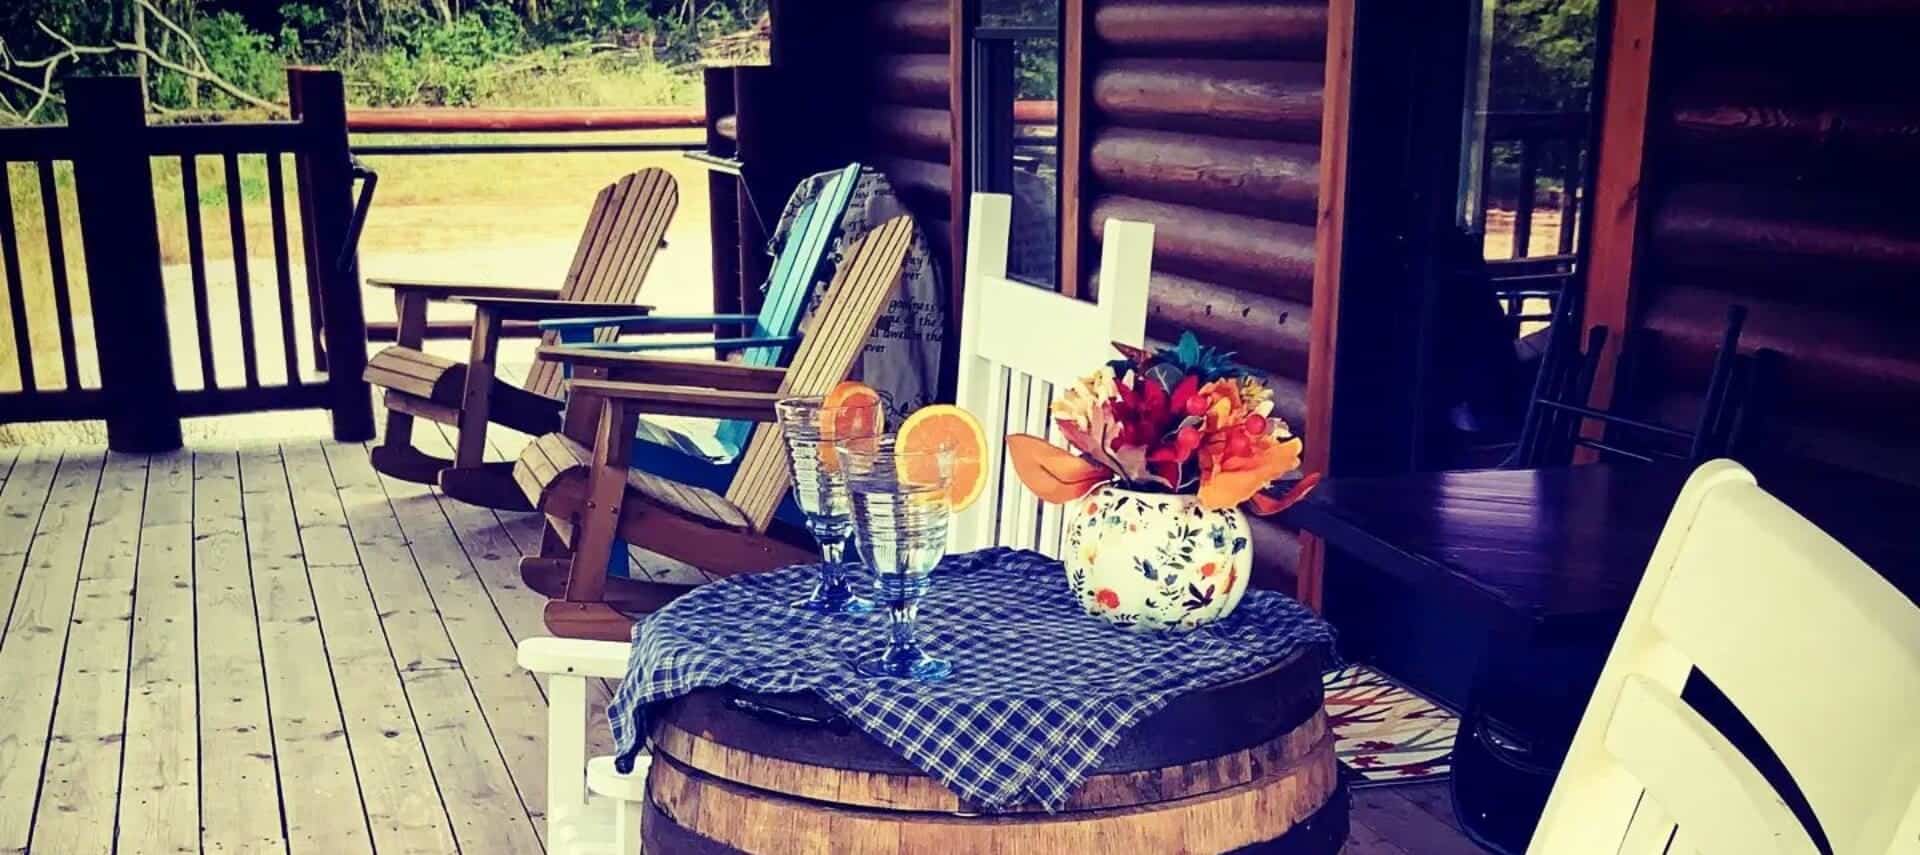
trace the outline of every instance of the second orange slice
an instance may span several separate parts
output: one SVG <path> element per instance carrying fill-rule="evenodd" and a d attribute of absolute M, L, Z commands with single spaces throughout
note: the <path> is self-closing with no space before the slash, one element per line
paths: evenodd
<path fill-rule="evenodd" d="M 906 451 L 931 451 L 950 450 L 953 456 L 948 495 L 954 510 L 965 509 L 979 498 L 985 487 L 984 464 L 987 454 L 986 441 L 983 428 L 972 414 L 954 405 L 938 404 L 922 407 L 903 423 L 898 432 L 897 447 Z"/>

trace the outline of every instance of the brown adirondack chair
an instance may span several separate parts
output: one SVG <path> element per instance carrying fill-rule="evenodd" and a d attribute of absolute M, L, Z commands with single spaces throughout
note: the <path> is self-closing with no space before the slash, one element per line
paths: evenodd
<path fill-rule="evenodd" d="M 371 451 L 371 463 L 377 470 L 402 480 L 439 484 L 448 495 L 476 504 L 509 509 L 528 508 L 511 478 L 511 462 L 484 462 L 486 435 L 490 421 L 536 436 L 557 429 L 564 405 L 561 369 L 552 362 L 537 362 L 521 387 L 497 379 L 495 362 L 502 325 L 598 315 L 632 315 L 646 311 L 634 303 L 678 204 L 677 184 L 666 170 L 648 167 L 626 176 L 599 191 L 569 269 L 559 288 L 539 288 L 374 279 L 370 283 L 394 291 L 399 324 L 395 343 L 370 358 L 363 376 L 368 382 L 385 390 L 386 424 L 382 442 Z M 469 359 L 464 363 L 424 352 L 428 304 L 449 299 L 474 305 Z M 415 417 L 458 427 L 456 454 L 452 460 L 424 453 L 410 444 Z M 596 341 L 611 341 L 620 331 L 613 326 L 596 332 Z M 542 339 L 551 344 L 556 333 L 547 332 Z"/>
<path fill-rule="evenodd" d="M 572 365 L 564 430 L 539 437 L 521 455 L 513 470 L 516 481 L 549 522 L 540 556 L 521 560 L 522 577 L 529 587 L 550 597 L 544 622 L 556 635 L 624 641 L 631 631 L 633 613 L 652 612 L 691 587 L 608 576 L 608 562 L 621 540 L 720 576 L 767 570 L 818 559 L 814 550 L 769 535 L 769 523 L 791 484 L 784 439 L 775 421 L 774 403 L 783 397 L 826 394 L 849 373 L 898 280 L 913 233 L 912 221 L 903 215 L 885 223 L 848 251 L 787 369 L 718 362 L 689 362 L 636 354 L 553 346 L 541 347 L 540 357 Z M 628 468 L 636 419 L 643 413 L 759 421 L 725 495 Z"/>

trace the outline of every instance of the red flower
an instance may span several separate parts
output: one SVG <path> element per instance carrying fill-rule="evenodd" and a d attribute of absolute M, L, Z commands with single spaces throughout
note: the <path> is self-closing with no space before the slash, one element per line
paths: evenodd
<path fill-rule="evenodd" d="M 1120 599 L 1116 592 L 1110 589 L 1101 589 L 1096 592 L 1096 601 L 1103 607 L 1109 609 L 1117 609 L 1120 604 Z"/>
<path fill-rule="evenodd" d="M 1200 568 L 1200 572 L 1203 578 L 1211 578 L 1217 571 L 1217 567 L 1215 563 L 1210 562 L 1205 564 Z"/>

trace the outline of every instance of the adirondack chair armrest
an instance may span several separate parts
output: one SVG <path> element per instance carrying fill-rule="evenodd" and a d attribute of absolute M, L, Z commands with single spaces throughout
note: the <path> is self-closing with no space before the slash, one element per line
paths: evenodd
<path fill-rule="evenodd" d="M 621 333 L 655 334 L 676 333 L 706 333 L 716 326 L 752 324 L 758 319 L 756 315 L 739 314 L 691 315 L 666 316 L 626 313 L 616 316 L 557 319 L 540 321 L 542 330 L 569 332 L 587 332 L 609 327 L 617 327 Z"/>
<path fill-rule="evenodd" d="M 775 403 L 783 397 L 775 392 L 762 392 L 599 380 L 574 380 L 569 382 L 569 394 L 576 397 L 570 406 L 581 397 L 600 399 L 605 406 L 614 410 L 612 423 L 623 423 L 626 413 L 637 413 L 770 422 L 776 419 Z"/>
<path fill-rule="evenodd" d="M 534 673 L 615 679 L 625 678 L 631 646 L 621 643 L 564 638 L 537 637 L 525 639 L 518 644 L 517 660 L 521 667 Z"/>
<path fill-rule="evenodd" d="M 503 320 L 535 321 L 590 315 L 602 315 L 613 312 L 641 315 L 651 311 L 650 306 L 621 303 L 576 301 L 534 298 L 490 296 L 463 296 L 453 298 L 455 302 L 466 303 L 491 312 L 494 316 Z"/>
<path fill-rule="evenodd" d="M 577 377 L 581 369 L 593 369 L 605 375 L 604 379 L 626 382 L 648 382 L 657 385 L 688 386 L 755 392 L 772 392 L 778 389 L 787 375 L 783 368 L 753 366 L 715 360 L 686 360 L 576 346 L 547 345 L 538 348 L 537 357 L 564 363 L 572 367 Z"/>
<path fill-rule="evenodd" d="M 697 340 L 653 342 L 631 342 L 621 341 L 598 343 L 582 343 L 577 346 L 616 352 L 638 352 L 668 350 L 709 349 L 731 351 L 749 347 L 766 346 L 785 346 L 798 344 L 800 336 L 786 336 L 780 337 L 766 336 L 765 337 L 715 338 Z"/>
<path fill-rule="evenodd" d="M 529 299 L 557 299 L 560 294 L 559 288 L 551 288 L 417 280 L 406 280 L 369 278 L 367 284 L 392 290 L 400 297 L 420 297 L 432 301 L 443 301 L 463 297 L 499 297 Z M 631 312 L 631 306 L 624 311 Z"/>

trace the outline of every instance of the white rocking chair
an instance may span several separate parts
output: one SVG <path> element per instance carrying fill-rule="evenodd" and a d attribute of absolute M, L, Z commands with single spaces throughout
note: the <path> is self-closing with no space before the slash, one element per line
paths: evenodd
<path fill-rule="evenodd" d="M 1920 613 L 1899 590 L 1832 538 L 1756 485 L 1753 475 L 1732 461 L 1716 460 L 1701 466 L 1685 485 L 1651 559 L 1527 850 L 1538 855 L 1586 855 L 1590 853 L 1812 853 L 1821 850 L 1777 791 L 1727 737 L 1681 698 L 1681 690 L 1696 667 L 1719 688 L 1780 758 L 1835 855 L 1920 854 Z"/>
<path fill-rule="evenodd" d="M 950 548 L 957 553 L 997 545 L 1035 550 L 1058 557 L 1062 535 L 1062 508 L 1042 503 L 1008 473 L 1003 438 L 1011 433 L 1029 433 L 1062 444 L 1048 410 L 1055 394 L 1116 356 L 1114 341 L 1140 348 L 1144 343 L 1154 227 L 1145 223 L 1109 220 L 1104 231 L 1097 302 L 1085 302 L 1007 278 L 1011 199 L 1007 195 L 975 193 L 971 201 L 957 391 L 958 404 L 979 418 L 988 440 L 987 490 L 973 506 L 955 515 L 950 528 Z"/>

